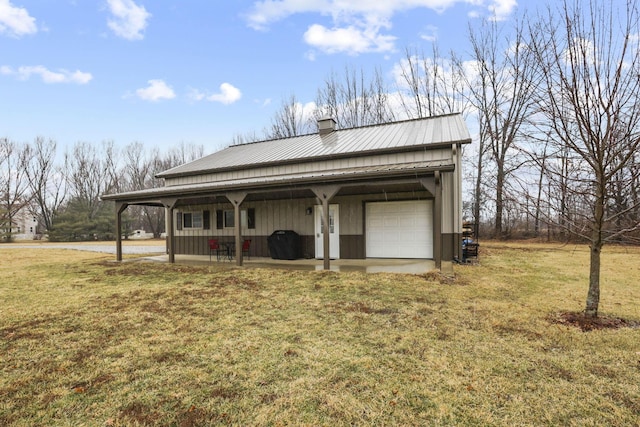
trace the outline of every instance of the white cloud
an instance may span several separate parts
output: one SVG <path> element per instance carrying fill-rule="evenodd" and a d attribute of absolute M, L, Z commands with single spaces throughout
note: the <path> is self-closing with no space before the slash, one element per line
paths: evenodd
<path fill-rule="evenodd" d="M 189 94 L 189 98 L 195 101 L 200 101 L 205 100 L 215 102 L 219 102 L 226 105 L 232 104 L 241 99 L 242 95 L 240 90 L 229 83 L 226 82 L 221 84 L 219 88 L 220 92 L 212 94 L 207 94 L 196 89 L 192 89 Z"/>
<path fill-rule="evenodd" d="M 151 16 L 143 6 L 139 6 L 131 0 L 107 0 L 109 10 L 114 17 L 108 20 L 108 27 L 118 36 L 130 40 L 139 40 L 144 37 L 143 32 L 147 26 L 148 20 Z"/>
<path fill-rule="evenodd" d="M 352 23 L 357 20 L 365 21 L 380 26 L 388 26 L 390 20 L 396 13 L 418 8 L 427 8 L 441 13 L 459 3 L 482 7 L 501 16 L 505 16 L 512 12 L 517 5 L 517 0 L 378 0 L 374 1 L 368 0 L 263 0 L 254 2 L 253 8 L 246 17 L 249 26 L 255 29 L 262 30 L 266 29 L 272 24 L 295 14 L 308 13 L 317 13 L 327 16 L 331 16 L 335 23 Z"/>
<path fill-rule="evenodd" d="M 37 32 L 37 27 L 35 23 L 35 18 L 31 17 L 26 9 L 12 5 L 10 0 L 0 0 L 0 33 L 6 33 L 14 37 L 20 37 L 24 35 L 33 34 Z"/>
<path fill-rule="evenodd" d="M 172 99 L 176 97 L 175 93 L 171 87 L 166 84 L 163 80 L 157 79 L 153 79 L 148 81 L 149 85 L 145 88 L 141 88 L 136 90 L 136 95 L 141 99 L 148 101 L 156 102 L 165 99 Z"/>
<path fill-rule="evenodd" d="M 242 96 L 241 91 L 237 88 L 230 84 L 226 82 L 220 85 L 220 92 L 216 94 L 211 95 L 208 99 L 212 101 L 220 102 L 226 105 L 231 104 L 239 100 Z"/>
<path fill-rule="evenodd" d="M 438 28 L 432 25 L 428 25 L 424 28 L 426 29 L 421 33 L 420 37 L 424 40 L 430 42 L 434 42 L 437 40 Z"/>
<path fill-rule="evenodd" d="M 392 26 L 392 18 L 397 13 L 419 8 L 427 8 L 441 13 L 458 3 L 464 3 L 474 6 L 483 7 L 497 19 L 505 19 L 517 5 L 517 0 L 348 0 L 263 0 L 254 2 L 252 9 L 246 17 L 248 25 L 257 30 L 266 30 L 274 23 L 296 14 L 313 13 L 331 17 L 333 25 L 331 29 L 317 23 L 310 26 L 304 35 L 304 41 L 326 53 L 341 53 L 356 54 L 366 52 L 388 52 L 394 49 L 395 37 L 389 34 L 383 34 L 382 30 L 390 30 Z M 305 55 L 312 60 L 316 57 L 312 54 Z M 432 38 L 434 34 L 428 34 L 427 38 Z"/>
<path fill-rule="evenodd" d="M 505 20 L 517 6 L 517 0 L 494 0 L 493 3 L 488 6 L 489 11 L 492 12 L 494 19 L 500 21 Z"/>
<path fill-rule="evenodd" d="M 50 84 L 59 83 L 65 83 L 86 84 L 90 82 L 93 77 L 91 73 L 88 73 L 77 70 L 73 72 L 63 69 L 52 71 L 43 66 L 39 65 L 37 66 L 22 66 L 15 70 L 8 66 L 4 66 L 0 67 L 0 74 L 17 76 L 16 77 L 21 80 L 27 80 L 33 75 L 38 75 L 44 83 Z"/>
<path fill-rule="evenodd" d="M 353 55 L 366 52 L 380 52 L 393 50 L 395 37 L 378 34 L 376 30 L 370 31 L 353 27 L 327 29 L 323 26 L 318 24 L 314 24 L 305 32 L 304 37 L 305 42 L 323 52 L 331 54 L 336 53 L 347 53 Z"/>
<path fill-rule="evenodd" d="M 297 103 L 296 108 L 301 108 L 302 116 L 303 120 L 305 121 L 309 121 L 313 119 L 314 115 L 318 108 L 317 104 L 315 102 L 311 101 L 304 104 Z"/>

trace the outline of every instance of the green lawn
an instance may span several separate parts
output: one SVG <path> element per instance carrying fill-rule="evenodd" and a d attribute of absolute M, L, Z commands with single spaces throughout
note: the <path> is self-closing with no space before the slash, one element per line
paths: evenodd
<path fill-rule="evenodd" d="M 483 243 L 479 266 L 455 266 L 455 276 L 315 272 L 183 266 L 136 262 L 114 263 L 111 255 L 59 250 L 7 249 L 0 246 L 0 426 L 27 426 L 374 425 L 523 425 L 638 426 L 640 422 L 640 328 L 586 331 L 556 322 L 561 311 L 582 311 L 587 290 L 588 256 L 587 247 L 515 243 Z M 603 251 L 601 314 L 640 322 L 640 249 L 609 247 Z"/>

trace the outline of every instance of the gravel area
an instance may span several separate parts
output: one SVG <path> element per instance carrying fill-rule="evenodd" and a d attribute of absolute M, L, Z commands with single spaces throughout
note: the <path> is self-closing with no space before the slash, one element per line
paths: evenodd
<path fill-rule="evenodd" d="M 86 244 L 60 243 L 34 244 L 20 244 L 12 243 L 10 244 L 0 244 L 0 250 L 5 249 L 21 248 L 44 249 L 66 249 L 104 253 L 115 254 L 116 252 L 116 244 L 110 245 Z M 166 253 L 166 247 L 163 245 L 152 246 L 148 245 L 144 246 L 128 245 L 122 245 L 123 254 L 149 254 Z"/>

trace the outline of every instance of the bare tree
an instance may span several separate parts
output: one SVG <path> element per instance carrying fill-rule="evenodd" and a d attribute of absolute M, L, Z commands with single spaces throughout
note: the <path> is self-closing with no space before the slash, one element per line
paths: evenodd
<path fill-rule="evenodd" d="M 182 141 L 175 147 L 170 150 L 166 153 L 162 163 L 166 170 L 198 159 L 204 157 L 204 146 Z M 157 171 L 159 174 L 160 170 Z"/>
<path fill-rule="evenodd" d="M 473 195 L 474 203 L 473 202 L 474 235 L 476 239 L 480 237 L 481 207 L 483 202 L 483 183 L 484 161 L 487 150 L 487 134 L 485 123 L 485 116 L 481 114 L 478 115 L 479 129 L 479 144 L 477 156 L 475 183 Z"/>
<path fill-rule="evenodd" d="M 469 34 L 475 66 L 475 79 L 467 81 L 469 98 L 480 116 L 480 129 L 488 146 L 492 161 L 495 165 L 495 221 L 494 232 L 499 237 L 503 232 L 503 213 L 508 176 L 520 167 L 522 161 L 517 158 L 516 144 L 523 136 L 523 128 L 527 125 L 527 120 L 534 110 L 534 99 L 539 83 L 538 70 L 535 64 L 532 51 L 528 47 L 529 43 L 521 22 L 516 23 L 514 31 L 503 37 L 502 29 L 496 21 L 487 21 L 477 30 L 470 29 Z"/>
<path fill-rule="evenodd" d="M 379 70 L 375 69 L 373 77 L 369 80 L 362 69 L 358 71 L 353 68 L 346 67 L 342 78 L 333 71 L 318 91 L 316 98 L 317 110 L 315 115 L 316 120 L 322 116 L 330 116 L 336 120 L 337 127 L 343 129 L 390 122 L 394 120 L 394 115 L 390 104 L 389 93 Z"/>
<path fill-rule="evenodd" d="M 123 173 L 126 178 L 126 191 L 135 191 L 150 188 L 158 187 L 162 184 L 154 175 L 164 170 L 159 152 L 156 148 L 147 153 L 142 143 L 134 142 L 125 147 L 123 151 Z M 132 218 L 134 223 L 134 228 L 144 228 L 149 230 L 153 234 L 155 238 L 159 238 L 165 227 L 164 214 L 164 209 L 157 207 L 131 205 L 128 209 L 128 217 Z"/>
<path fill-rule="evenodd" d="M 399 86 L 400 102 L 405 115 L 410 118 L 421 118 L 452 113 L 466 113 L 468 109 L 468 103 L 465 97 L 465 86 L 464 67 L 460 66 L 461 61 L 452 51 L 448 58 L 441 55 L 437 43 L 432 43 L 431 57 L 421 51 L 406 49 L 404 58 L 400 63 L 397 73 L 397 85 Z"/>
<path fill-rule="evenodd" d="M 230 146 L 239 145 L 259 141 L 262 139 L 268 138 L 268 136 L 264 136 L 264 138 L 260 136 L 254 131 L 250 132 L 243 133 L 237 133 L 233 135 L 232 140 Z"/>
<path fill-rule="evenodd" d="M 5 229 L 7 234 L 6 238 L 11 239 L 13 221 L 20 210 L 25 209 L 28 205 L 27 191 L 28 187 L 25 175 L 26 166 L 28 162 L 29 151 L 26 145 L 15 142 L 3 137 L 0 141 L 0 228 Z"/>
<path fill-rule="evenodd" d="M 272 139 L 287 138 L 301 135 L 311 133 L 315 124 L 312 119 L 312 112 L 306 111 L 304 106 L 299 102 L 295 95 L 291 95 L 287 100 L 283 101 L 281 109 L 276 112 L 272 121 L 270 129 L 265 131 L 265 135 L 267 139 Z"/>
<path fill-rule="evenodd" d="M 579 163 L 580 175 L 571 182 L 571 191 L 579 207 L 575 212 L 582 215 L 582 225 L 574 219 L 577 226 L 572 231 L 586 238 L 590 244 L 590 263 L 589 286 L 586 302 L 585 316 L 597 317 L 600 298 L 600 262 L 603 245 L 608 241 L 637 228 L 638 222 L 616 229 L 616 221 L 624 211 L 612 211 L 609 207 L 620 185 L 631 185 L 628 176 L 618 174 L 635 162 L 635 154 L 640 147 L 640 103 L 637 98 L 640 90 L 640 51 L 637 44 L 640 23 L 637 1 L 629 0 L 622 4 L 592 0 L 586 1 L 564 0 L 557 16 L 550 8 L 537 22 L 536 30 L 538 35 L 531 44 L 545 81 L 545 96 L 540 98 L 540 107 L 560 149 L 567 150 L 572 161 Z"/>
<path fill-rule="evenodd" d="M 540 226 L 541 218 L 543 215 L 543 195 L 548 159 L 548 149 L 550 141 L 547 138 L 544 143 L 542 152 L 538 155 L 535 155 L 539 169 L 537 183 L 537 189 L 535 201 L 534 222 L 534 233 L 535 237 L 540 237 Z"/>
<path fill-rule="evenodd" d="M 64 173 L 66 167 L 56 165 L 56 153 L 57 145 L 56 141 L 51 139 L 47 140 L 41 137 L 37 137 L 32 145 L 28 146 L 29 154 L 29 161 L 26 166 L 25 172 L 33 202 L 37 210 L 37 214 L 46 231 L 53 230 L 55 219 L 66 198 L 66 191 L 67 187 L 65 182 Z"/>
<path fill-rule="evenodd" d="M 86 142 L 79 142 L 74 145 L 72 154 L 66 153 L 68 167 L 66 176 L 70 194 L 76 203 L 83 207 L 84 211 L 89 219 L 93 219 L 100 209 L 101 205 L 100 195 L 117 190 L 121 185 L 118 173 L 116 169 L 117 161 L 114 157 L 113 144 L 108 142 L 103 144 L 103 152 L 99 152 L 93 144 Z"/>

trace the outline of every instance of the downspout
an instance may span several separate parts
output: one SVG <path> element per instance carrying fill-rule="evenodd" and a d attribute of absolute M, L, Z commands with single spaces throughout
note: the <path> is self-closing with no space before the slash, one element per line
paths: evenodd
<path fill-rule="evenodd" d="M 442 263 L 442 191 L 440 171 L 435 171 L 434 176 L 435 185 L 434 218 L 434 260 L 437 269 L 441 269 Z"/>
<path fill-rule="evenodd" d="M 169 263 L 175 263 L 175 245 L 174 222 L 174 207 L 172 206 L 167 207 L 168 217 L 167 237 L 168 241 L 168 259 Z"/>

